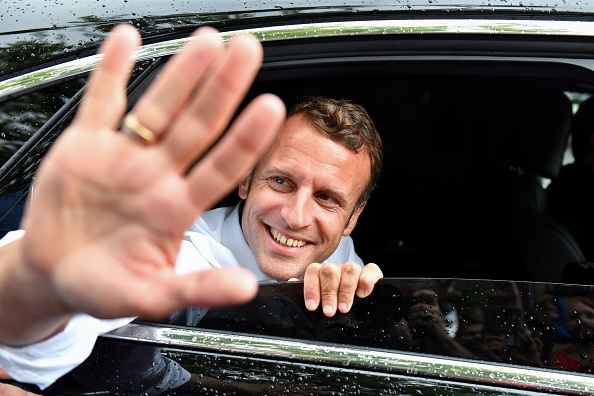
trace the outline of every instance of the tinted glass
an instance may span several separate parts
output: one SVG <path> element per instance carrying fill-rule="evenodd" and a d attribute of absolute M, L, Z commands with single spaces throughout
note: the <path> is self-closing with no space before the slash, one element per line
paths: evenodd
<path fill-rule="evenodd" d="M 387 279 L 378 284 L 370 297 L 356 300 L 350 313 L 328 318 L 319 310 L 312 312 L 305 309 L 301 285 L 264 286 L 254 301 L 248 305 L 223 309 L 208 310 L 203 317 L 196 318 L 198 327 L 371 347 L 538 367 L 546 367 L 592 374 L 594 370 L 594 296 L 594 288 L 498 281 L 446 280 L 399 280 Z"/>
<path fill-rule="evenodd" d="M 352 311 L 329 319 L 319 310 L 311 312 L 304 308 L 302 283 L 263 285 L 255 299 L 246 305 L 214 309 L 197 309 L 178 311 L 166 323 L 220 331 L 224 334 L 249 334 L 286 341 L 278 345 L 278 356 L 231 355 L 222 350 L 194 352 L 163 344 L 157 346 L 146 344 L 152 338 L 140 327 L 134 337 L 144 343 L 128 343 L 121 340 L 101 339 L 90 358 L 52 389 L 73 389 L 74 384 L 85 390 L 117 390 L 123 394 L 135 394 L 143 390 L 149 394 L 161 393 L 163 384 L 184 384 L 176 392 L 205 392 L 230 391 L 242 394 L 259 391 L 274 394 L 288 391 L 305 394 L 329 391 L 376 389 L 404 394 L 413 390 L 431 395 L 454 389 L 453 394 L 470 394 L 467 387 L 441 380 L 436 383 L 420 375 L 415 382 L 400 376 L 398 370 L 382 372 L 372 358 L 368 364 L 350 363 L 339 351 L 326 348 L 334 346 L 361 348 L 366 351 L 397 351 L 405 354 L 448 357 L 462 361 L 484 362 L 592 375 L 594 368 L 591 352 L 594 348 L 594 287 L 584 287 L 497 281 L 385 279 L 376 285 L 373 293 L 365 299 L 356 298 Z M 324 363 L 307 362 L 298 363 L 300 352 L 316 349 Z M 503 394 L 528 394 L 523 391 L 510 389 Z M 485 387 L 473 387 L 475 392 L 479 389 L 489 394 Z M 237 344 L 242 346 L 242 338 L 237 338 Z M 190 331 L 187 335 L 190 344 L 192 336 Z"/>

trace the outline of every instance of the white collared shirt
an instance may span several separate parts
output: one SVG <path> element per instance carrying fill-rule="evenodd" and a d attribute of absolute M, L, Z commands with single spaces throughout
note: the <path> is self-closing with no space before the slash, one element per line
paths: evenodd
<path fill-rule="evenodd" d="M 131 322 L 135 318 L 125 318 L 110 320 L 101 320 L 85 314 L 78 314 L 70 321 L 64 331 L 44 341 L 19 348 L 13 348 L 0 345 L 0 364 L 15 380 L 36 385 L 43 390 L 84 361 L 90 354 L 98 336 Z M 255 274 L 259 282 L 274 281 L 261 272 L 241 230 L 238 206 L 218 208 L 203 213 L 185 233 L 176 262 L 175 271 L 180 275 L 221 266 L 242 267 L 248 269 Z M 326 261 L 342 263 L 349 261 L 357 262 L 363 267 L 363 262 L 355 252 L 351 237 L 342 237 L 337 249 Z M 15 231 L 6 235 L 0 242 L 0 246 L 23 235 L 24 231 Z"/>
<path fill-rule="evenodd" d="M 202 268 L 226 266 L 247 268 L 255 275 L 260 282 L 272 280 L 261 272 L 256 262 L 255 257 L 244 236 L 240 224 L 239 214 L 240 203 L 234 207 L 224 207 L 211 210 L 199 217 L 187 231 L 179 253 L 175 269 L 180 273 L 185 273 Z M 351 261 L 363 266 L 363 260 L 356 254 L 352 237 L 342 237 L 338 247 L 330 257 L 323 262 L 343 263 Z"/>

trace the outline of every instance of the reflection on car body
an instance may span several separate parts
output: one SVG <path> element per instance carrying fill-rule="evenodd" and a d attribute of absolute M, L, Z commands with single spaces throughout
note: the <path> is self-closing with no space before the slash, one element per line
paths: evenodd
<path fill-rule="evenodd" d="M 95 391 L 117 390 L 123 394 L 134 394 L 160 381 L 165 374 L 164 362 L 175 361 L 196 377 L 191 384 L 195 390 L 204 387 L 221 391 L 282 393 L 288 389 L 305 394 L 314 389 L 318 392 L 342 392 L 344 383 L 328 383 L 325 375 L 305 370 L 306 366 L 323 364 L 330 371 L 347 368 L 359 374 L 374 368 L 384 380 L 376 383 L 371 388 L 401 392 L 405 387 L 397 379 L 411 373 L 422 378 L 450 381 L 455 389 L 464 389 L 463 382 L 472 378 L 472 387 L 490 384 L 508 385 L 513 382 L 512 390 L 579 391 L 594 384 L 594 377 L 582 377 L 581 373 L 592 374 L 592 357 L 583 350 L 594 346 L 594 323 L 581 321 L 578 317 L 594 312 L 594 287 L 568 288 L 563 285 L 550 286 L 520 282 L 497 281 L 385 279 L 378 284 L 372 295 L 364 299 L 357 298 L 351 312 L 328 318 L 320 311 L 310 312 L 304 307 L 302 283 L 286 283 L 262 286 L 256 299 L 245 305 L 207 310 L 194 329 L 186 326 L 160 327 L 153 323 L 137 322 L 108 334 L 96 347 L 92 357 L 71 375 Z M 266 374 L 285 384 L 277 390 L 269 389 L 270 384 L 254 384 L 253 378 L 265 374 L 260 356 L 277 362 L 277 366 L 292 367 L 294 376 L 304 375 L 308 380 L 284 381 L 278 368 Z M 204 374 L 203 357 L 187 351 L 226 355 L 232 351 L 240 354 L 227 361 L 209 360 L 211 375 Z M 473 342 L 464 342 L 458 334 L 469 324 L 480 324 L 480 336 Z M 225 364 L 237 359 L 244 359 L 242 374 L 221 376 L 216 370 L 233 370 Z M 439 302 L 434 307 L 418 297 L 430 294 Z M 62 391 L 67 379 L 56 385 L 54 391 Z M 126 339 L 134 339 L 138 343 L 116 343 Z M 446 331 L 449 326 L 457 329 L 452 336 Z"/>
<path fill-rule="evenodd" d="M 352 312 L 331 317 L 304 309 L 301 284 L 262 285 L 257 298 L 247 305 L 213 309 L 198 308 L 178 313 L 160 323 L 137 321 L 102 337 L 88 360 L 45 392 L 49 394 L 382 394 L 465 395 L 588 394 L 594 392 L 594 295 L 591 285 L 593 268 L 568 228 L 549 214 L 546 186 L 558 176 L 567 153 L 574 111 L 594 93 L 594 6 L 575 0 L 552 5 L 543 1 L 513 4 L 506 1 L 477 2 L 375 1 L 352 4 L 332 0 L 315 3 L 280 0 L 273 5 L 250 0 L 246 2 L 211 2 L 163 7 L 161 3 L 106 2 L 104 8 L 92 3 L 93 15 L 85 14 L 86 6 L 56 16 L 55 26 L 45 26 L 43 19 L 24 16 L 18 31 L 4 31 L 0 43 L 7 56 L 0 61 L 0 198 L 0 223 L 17 228 L 37 164 L 74 115 L 88 71 L 97 64 L 96 47 L 116 20 L 133 22 L 143 34 L 145 45 L 139 49 L 128 95 L 130 107 L 157 74 L 168 56 L 180 49 L 196 26 L 212 25 L 226 37 L 249 31 L 261 39 L 265 53 L 263 66 L 247 100 L 262 92 L 274 92 L 289 106 L 307 93 L 345 97 L 365 106 L 385 141 L 385 163 L 382 177 L 353 233 L 357 251 L 365 262 L 376 262 L 387 276 L 367 299 L 356 299 Z M 56 14 L 67 5 L 55 4 Z"/>

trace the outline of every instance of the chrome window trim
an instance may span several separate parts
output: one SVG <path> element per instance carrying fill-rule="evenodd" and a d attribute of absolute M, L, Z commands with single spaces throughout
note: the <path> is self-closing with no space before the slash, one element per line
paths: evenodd
<path fill-rule="evenodd" d="M 283 40 L 316 37 L 332 37 L 358 35 L 397 34 L 505 34 L 575 36 L 594 37 L 594 22 L 586 21 L 539 21 L 529 20 L 449 19 L 411 19 L 409 20 L 352 21 L 286 25 L 260 28 L 235 30 L 218 33 L 225 40 L 238 33 L 252 33 L 262 41 Z M 94 55 L 25 74 L 0 82 L 0 99 L 37 86 L 87 73 L 96 67 L 102 55 Z M 132 57 L 137 61 L 148 60 L 153 58 L 171 55 L 179 51 L 191 38 L 183 38 L 139 47 Z"/>
<path fill-rule="evenodd" d="M 562 391 L 566 394 L 588 394 L 594 391 L 594 376 L 590 376 L 549 369 L 527 368 L 482 362 L 368 348 L 357 346 L 344 346 L 321 344 L 311 341 L 270 337 L 192 328 L 174 328 L 142 323 L 132 323 L 102 335 L 107 338 L 148 343 L 165 348 L 183 348 L 220 353 L 237 353 L 257 358 L 265 358 L 276 359 L 280 357 L 298 362 L 320 363 L 334 366 L 348 364 L 350 369 L 372 370 L 390 374 L 404 374 L 455 381 L 477 385 L 499 386 L 509 388 L 511 383 L 515 387 L 544 392 Z"/>

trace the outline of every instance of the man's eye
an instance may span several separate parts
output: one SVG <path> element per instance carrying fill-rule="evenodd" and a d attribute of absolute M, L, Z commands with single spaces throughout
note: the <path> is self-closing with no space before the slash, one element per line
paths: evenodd
<path fill-rule="evenodd" d="M 286 184 L 286 180 L 284 178 L 280 177 L 274 177 L 275 184 L 276 183 L 281 185 Z"/>
<path fill-rule="evenodd" d="M 329 195 L 325 194 L 319 194 L 319 198 L 323 201 L 327 201 L 331 200 L 331 197 Z"/>

